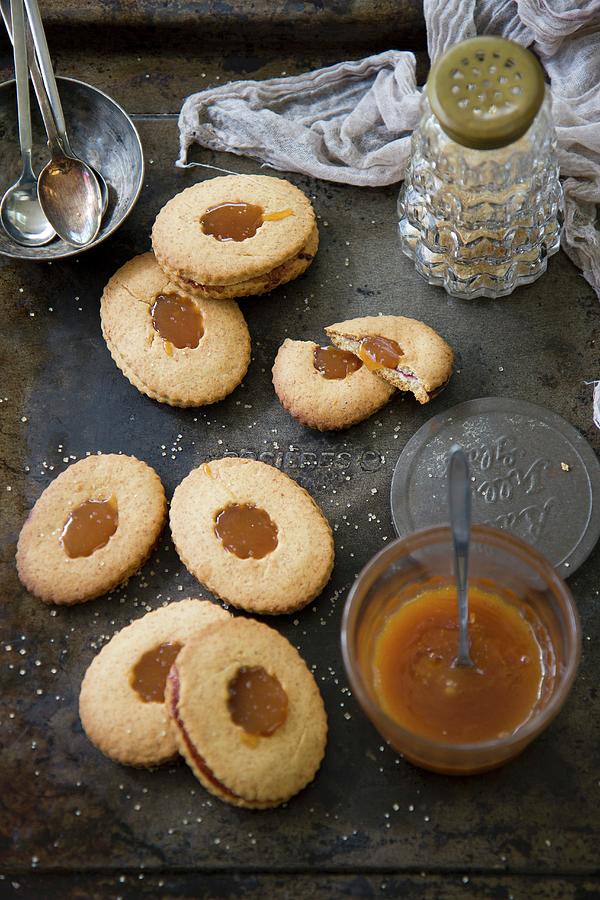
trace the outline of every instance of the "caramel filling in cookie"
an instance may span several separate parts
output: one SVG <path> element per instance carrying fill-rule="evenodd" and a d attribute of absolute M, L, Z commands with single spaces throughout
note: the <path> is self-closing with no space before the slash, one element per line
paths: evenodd
<path fill-rule="evenodd" d="M 261 559 L 274 551 L 278 544 L 278 529 L 266 511 L 251 504 L 232 504 L 219 512 L 216 517 L 214 531 L 220 539 L 225 549 L 242 559 L 254 558 Z"/>
<path fill-rule="evenodd" d="M 202 229 L 205 234 L 213 236 L 220 241 L 232 241 L 241 242 L 255 235 L 265 221 L 278 221 L 294 214 L 290 208 L 266 214 L 261 206 L 242 202 L 225 202 L 214 207 L 209 208 L 200 219 Z"/>
<path fill-rule="evenodd" d="M 314 366 L 327 380 L 339 379 L 343 379 L 353 372 L 361 368 L 364 362 L 354 354 L 348 351 L 341 350 L 334 346 L 325 346 L 314 349 Z"/>
<path fill-rule="evenodd" d="M 218 241 L 233 241 L 240 242 L 254 236 L 263 223 L 263 210 L 260 206 L 243 202 L 226 202 L 213 207 L 209 208 L 200 219 L 202 229 L 205 234 L 214 236 Z"/>
<path fill-rule="evenodd" d="M 143 702 L 156 702 L 163 703 L 167 678 L 170 669 L 182 646 L 178 641 L 161 643 L 145 653 L 140 657 L 132 671 L 130 684 Z"/>
<path fill-rule="evenodd" d="M 380 336 L 367 336 L 360 339 L 358 352 L 360 358 L 371 371 L 375 371 L 382 368 L 396 369 L 404 353 L 396 341 Z"/>
<path fill-rule="evenodd" d="M 63 528 L 60 539 L 66 554 L 71 558 L 87 557 L 106 545 L 117 530 L 118 524 L 118 510 L 116 497 L 103 500 L 87 500 L 75 508 L 70 514 Z"/>
<path fill-rule="evenodd" d="M 172 293 L 174 294 L 158 294 L 150 310 L 154 329 L 162 337 L 165 342 L 179 349 L 188 348 L 196 348 L 204 333 L 204 328 L 202 316 L 198 307 L 192 298 Z"/>
<path fill-rule="evenodd" d="M 288 697 L 277 678 L 271 675 L 262 666 L 254 667 L 241 666 L 228 686 L 228 697 L 227 704 L 233 722 L 242 728 L 249 735 L 266 737 L 271 735 L 286 721 L 288 709 Z"/>
<path fill-rule="evenodd" d="M 192 758 L 194 763 L 202 775 L 223 793 L 231 797 L 236 798 L 240 796 L 232 791 L 216 777 L 192 742 L 180 716 L 178 707 L 180 690 L 179 677 L 176 666 L 173 666 L 168 676 L 172 686 L 171 701 L 171 715 L 175 722 L 184 740 L 186 746 Z"/>

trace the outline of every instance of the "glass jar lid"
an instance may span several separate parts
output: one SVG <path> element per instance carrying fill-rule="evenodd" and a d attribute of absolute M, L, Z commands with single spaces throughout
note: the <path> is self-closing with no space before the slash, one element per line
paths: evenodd
<path fill-rule="evenodd" d="M 533 121 L 543 100 L 545 88 L 543 70 L 533 53 L 511 40 L 494 36 L 482 36 L 466 40 L 450 48 L 432 67 L 427 82 L 427 93 L 432 110 L 444 131 L 459 144 L 474 149 L 487 150 L 505 146 L 515 141 L 525 133 Z"/>

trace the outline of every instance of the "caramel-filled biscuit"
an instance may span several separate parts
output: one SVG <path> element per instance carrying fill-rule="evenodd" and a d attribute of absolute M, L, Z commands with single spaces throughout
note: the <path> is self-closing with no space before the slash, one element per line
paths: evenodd
<path fill-rule="evenodd" d="M 286 613 L 303 607 L 321 592 L 329 579 L 333 567 L 334 549 L 331 529 L 324 515 L 312 497 L 292 479 L 274 467 L 258 461 L 228 457 L 203 464 L 188 474 L 175 490 L 171 506 L 170 521 L 173 540 L 179 556 L 192 574 L 215 595 L 240 608 L 257 613 Z"/>
<path fill-rule="evenodd" d="M 259 809 L 274 807 L 286 801 L 313 780 L 324 756 L 327 736 L 327 720 L 323 702 L 314 678 L 296 649 L 278 632 L 256 621 L 240 617 L 209 627 L 191 639 L 180 653 L 169 675 L 165 702 L 174 722 L 179 750 L 202 785 L 221 800 L 237 806 Z"/>
<path fill-rule="evenodd" d="M 145 253 L 129 261 L 114 274 L 104 289 L 101 304 L 102 333 L 114 361 L 131 383 L 143 393 L 161 402 L 176 406 L 200 406 L 217 402 L 232 392 L 244 379 L 250 360 L 250 338 L 247 326 L 239 307 L 233 300 L 221 301 L 192 298 L 171 282 L 158 265 L 152 253 Z"/>
<path fill-rule="evenodd" d="M 46 488 L 35 504 L 22 528 L 18 541 L 16 559 L 19 578 L 28 590 L 46 602 L 69 605 L 83 602 L 103 594 L 125 581 L 139 569 L 149 556 L 164 525 L 167 507 L 164 490 L 158 474 L 145 463 L 131 456 L 108 454 L 87 457 L 71 465 Z"/>
<path fill-rule="evenodd" d="M 314 211 L 308 198 L 297 188 L 284 179 L 267 176 L 232 175 L 213 178 L 196 184 L 173 197 L 159 213 L 152 229 L 153 249 L 158 263 L 172 281 L 192 296 L 219 300 L 265 293 L 297 277 L 308 268 L 318 250 L 318 232 Z"/>
<path fill-rule="evenodd" d="M 88 667 L 82 682 L 79 704 L 81 722 L 90 741 L 103 753 L 121 764 L 143 767 L 159 765 L 172 760 L 177 754 L 177 742 L 164 702 L 164 692 L 168 673 L 179 652 L 191 637 L 209 625 L 230 619 L 230 614 L 209 600 L 185 599 L 150 612 L 121 630 L 103 647 Z"/>
<path fill-rule="evenodd" d="M 324 431 L 344 429 L 364 420 L 382 408 L 395 392 L 394 388 L 371 372 L 355 355 L 332 346 L 324 348 L 311 341 L 297 341 L 286 339 L 278 351 L 272 371 L 275 391 L 283 407 L 304 425 Z"/>
<path fill-rule="evenodd" d="M 375 373 L 401 391 L 411 391 L 421 404 L 426 403 L 446 385 L 452 375 L 454 352 L 440 335 L 421 321 L 401 316 L 370 316 L 339 322 L 324 329 L 336 347 L 355 353 Z"/>

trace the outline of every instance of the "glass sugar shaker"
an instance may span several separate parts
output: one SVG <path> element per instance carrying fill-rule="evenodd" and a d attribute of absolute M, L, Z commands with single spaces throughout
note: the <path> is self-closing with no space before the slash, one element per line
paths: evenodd
<path fill-rule="evenodd" d="M 431 284 L 443 286 L 449 294 L 461 298 L 500 297 L 511 293 L 517 286 L 535 281 L 546 270 L 547 258 L 559 249 L 562 205 L 562 195 L 556 151 L 556 140 L 542 68 L 533 54 L 511 40 L 486 35 L 467 40 L 450 48 L 432 67 L 422 101 L 422 117 L 412 139 L 412 154 L 398 202 L 402 250 L 414 260 L 417 271 Z"/>

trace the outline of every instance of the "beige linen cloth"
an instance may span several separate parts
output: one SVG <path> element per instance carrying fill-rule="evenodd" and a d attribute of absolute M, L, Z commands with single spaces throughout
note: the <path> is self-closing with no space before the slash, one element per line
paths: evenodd
<path fill-rule="evenodd" d="M 181 153 L 177 165 L 186 166 L 189 148 L 194 142 L 212 149 L 252 157 L 273 168 L 361 186 L 387 185 L 402 180 L 410 149 L 410 133 L 418 123 L 420 96 L 415 77 L 415 60 L 412 53 L 391 50 L 358 61 L 346 62 L 297 76 L 276 78 L 261 82 L 243 80 L 203 91 L 186 98 L 179 119 Z M 477 34 L 501 34 L 535 50 L 549 77 L 558 141 L 558 152 L 565 197 L 565 219 L 561 246 L 600 296 L 600 232 L 596 221 L 600 196 L 600 0 L 576 3 L 572 0 L 424 0 L 430 58 L 434 60 L 450 45 Z M 594 419 L 600 428 L 600 382 L 595 388 Z"/>

